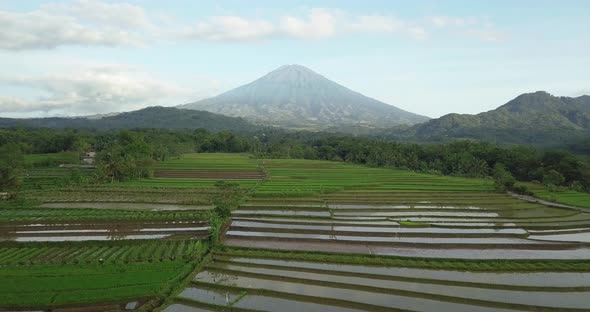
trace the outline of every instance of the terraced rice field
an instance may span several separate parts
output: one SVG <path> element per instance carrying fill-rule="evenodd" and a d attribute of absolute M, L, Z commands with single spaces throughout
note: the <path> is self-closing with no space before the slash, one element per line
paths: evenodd
<path fill-rule="evenodd" d="M 577 210 L 545 206 L 520 200 L 507 195 L 493 192 L 490 181 L 432 176 L 393 170 L 368 168 L 337 163 L 287 160 L 267 160 L 266 165 L 270 174 L 270 181 L 261 186 L 252 199 L 232 212 L 232 224 L 226 234 L 226 245 L 288 250 L 326 251 L 397 256 L 411 256 L 445 258 L 518 259 L 590 259 L 590 213 Z"/>
<path fill-rule="evenodd" d="M 158 170 L 177 170 L 179 174 L 161 171 L 162 175 L 167 177 L 120 183 L 73 185 L 63 183 L 72 172 L 66 168 L 35 168 L 25 174 L 24 201 L 0 202 L 0 309 L 43 309 L 64 308 L 103 311 L 124 310 L 128 302 L 136 302 L 135 307 L 150 311 L 192 271 L 208 250 L 208 243 L 203 243 L 210 235 L 209 220 L 213 206 L 212 200 L 220 192 L 214 186 L 217 181 L 239 179 L 240 187 L 247 189 L 255 186 L 264 176 L 259 169 L 256 161 L 246 155 L 188 155 L 182 159 L 161 164 Z M 91 177 L 95 170 L 79 170 L 81 174 Z M 219 174 L 212 175 L 205 168 L 214 167 Z M 43 159 L 36 159 L 37 163 L 43 163 Z"/>
<path fill-rule="evenodd" d="M 405 171 L 358 166 L 335 162 L 299 160 L 255 160 L 245 155 L 229 154 L 192 154 L 160 164 L 153 179 L 79 187 L 44 187 L 29 191 L 34 201 L 0 208 L 0 266 L 8 269 L 0 272 L 0 285 L 17 283 L 18 287 L 0 286 L 0 308 L 48 308 L 84 304 L 105 304 L 104 310 L 121 310 L 126 302 L 137 300 L 144 309 L 170 312 L 231 310 L 244 311 L 589 311 L 590 304 L 590 211 L 547 206 L 495 192 L 490 180 L 435 176 Z M 236 181 L 250 195 L 232 213 L 230 222 L 213 254 L 200 263 L 208 248 L 201 240 L 209 236 L 208 222 L 214 198 L 219 194 L 214 184 L 220 180 Z M 97 281 L 91 286 L 83 280 Z"/>
<path fill-rule="evenodd" d="M 579 207 L 590 208 L 590 194 L 586 193 L 578 192 L 571 190 L 560 190 L 553 192 L 551 192 L 541 185 L 532 183 L 522 183 L 525 185 L 534 193 L 536 197 L 546 200 Z"/>
<path fill-rule="evenodd" d="M 509 195 L 494 192 L 491 181 L 425 175 L 402 171 L 361 167 L 339 163 L 298 160 L 263 160 L 269 176 L 250 199 L 232 212 L 232 220 L 224 239 L 225 249 L 216 253 L 213 261 L 208 263 L 163 311 L 214 311 L 223 309 L 281 311 L 584 311 L 590 309 L 590 213 L 579 210 L 545 206 L 520 200 Z"/>
<path fill-rule="evenodd" d="M 0 302 L 3 309 L 29 309 L 59 307 L 64 305 L 85 310 L 80 305 L 94 304 L 98 306 L 98 311 L 119 310 L 129 301 L 138 301 L 141 305 L 164 291 L 168 291 L 179 282 L 179 276 L 183 276 L 193 269 L 192 261 L 200 259 L 208 247 L 198 242 L 186 240 L 182 241 L 150 241 L 142 243 L 125 241 L 120 242 L 80 243 L 21 243 L 0 247 Z"/>
<path fill-rule="evenodd" d="M 264 174 L 258 165 L 258 161 L 249 157 L 248 155 L 242 155 L 218 153 L 202 153 L 198 154 L 187 154 L 178 159 L 162 162 L 157 167 L 154 176 L 157 178 L 173 178 L 211 180 L 259 180 L 264 178 Z"/>
<path fill-rule="evenodd" d="M 590 292 L 590 272 L 568 272 L 563 270 L 535 272 L 528 271 L 496 272 L 481 262 L 467 262 L 467 267 L 478 269 L 474 271 L 405 267 L 402 260 L 399 266 L 381 265 L 372 263 L 362 264 L 338 263 L 344 260 L 336 256 L 323 256 L 322 262 L 297 259 L 303 254 L 259 252 L 263 257 L 252 255 L 256 253 L 230 249 L 215 255 L 215 260 L 197 274 L 184 290 L 180 292 L 165 312 L 190 311 L 194 308 L 209 311 L 231 308 L 274 311 L 484 311 L 584 311 L 589 307 L 588 296 Z M 412 259 L 415 264 L 420 260 Z"/>

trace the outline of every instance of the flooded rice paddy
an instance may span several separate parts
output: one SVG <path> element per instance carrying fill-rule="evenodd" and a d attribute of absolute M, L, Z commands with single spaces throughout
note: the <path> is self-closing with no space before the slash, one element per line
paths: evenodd
<path fill-rule="evenodd" d="M 183 238 L 204 238 L 208 233 L 209 228 L 206 223 L 194 221 L 184 221 L 182 222 L 114 222 L 92 223 L 73 223 L 69 224 L 55 223 L 27 223 L 4 225 L 0 225 L 0 241 L 33 242 L 54 242 L 77 241 L 94 241 L 138 239 L 162 239 L 182 237 Z"/>
<path fill-rule="evenodd" d="M 139 210 L 158 211 L 173 211 L 196 210 L 209 210 L 214 207 L 210 205 L 183 205 L 177 204 L 155 203 L 111 202 L 48 202 L 50 203 L 45 203 L 40 206 L 42 208 L 80 208 L 103 209 Z"/>
<path fill-rule="evenodd" d="M 362 253 L 393 256 L 437 258 L 492 259 L 583 259 L 588 257 L 590 245 L 590 231 L 585 231 L 590 225 L 590 214 L 570 209 L 533 204 L 500 195 L 490 195 L 490 204 L 485 204 L 485 199 L 453 197 L 452 192 L 440 198 L 413 204 L 395 204 L 398 194 L 390 192 L 368 193 L 358 196 L 351 191 L 326 194 L 323 203 L 317 201 L 296 199 L 258 200 L 247 203 L 232 213 L 232 222 L 225 236 L 226 245 L 270 249 Z M 462 200 L 475 201 L 483 204 L 450 205 L 441 202 Z"/>
<path fill-rule="evenodd" d="M 584 311 L 590 308 L 590 273 L 560 272 L 516 273 L 490 273 L 359 265 L 326 263 L 219 255 L 204 270 L 197 274 L 187 288 L 178 295 L 176 303 L 168 307 L 165 311 L 191 311 L 189 308 L 215 310 L 220 310 L 224 307 L 237 307 L 255 310 L 276 311 L 347 311 L 388 311 L 395 310 L 428 311 Z"/>

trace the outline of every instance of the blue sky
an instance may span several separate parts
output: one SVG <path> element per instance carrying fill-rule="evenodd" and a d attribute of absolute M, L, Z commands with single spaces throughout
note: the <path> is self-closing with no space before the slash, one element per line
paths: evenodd
<path fill-rule="evenodd" d="M 0 101 L 0 116 L 18 117 L 80 115 L 130 110 L 152 105 L 172 106 L 214 95 L 251 81 L 284 64 L 300 64 L 354 90 L 412 112 L 434 117 L 453 112 L 476 113 L 493 109 L 522 93 L 544 90 L 556 95 L 577 96 L 590 93 L 590 1 L 225 1 L 109 1 L 87 0 L 41 1 L 0 1 Z"/>

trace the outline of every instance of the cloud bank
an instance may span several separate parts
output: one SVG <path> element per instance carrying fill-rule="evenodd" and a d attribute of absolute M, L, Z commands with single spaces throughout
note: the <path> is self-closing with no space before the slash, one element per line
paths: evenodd
<path fill-rule="evenodd" d="M 102 66 L 89 66 L 82 69 L 78 64 L 58 75 L 0 78 L 0 83 L 34 90 L 36 94 L 43 94 L 31 99 L 25 99 L 5 96 L 0 98 L 0 113 L 48 115 L 54 114 L 78 115 L 115 112 L 141 108 L 146 106 L 157 105 L 166 100 L 190 95 L 190 91 L 152 78 L 150 74 L 135 68 L 114 65 Z"/>
<path fill-rule="evenodd" d="M 160 23 L 155 17 L 140 6 L 124 3 L 109 3 L 96 0 L 76 0 L 42 5 L 38 9 L 27 12 L 0 11 L 0 49 L 17 51 L 22 50 L 51 49 L 67 45 L 104 46 L 143 46 L 156 41 L 194 40 L 228 42 L 252 42 L 280 38 L 300 40 L 316 40 L 339 36 L 373 34 L 398 35 L 421 40 L 439 32 L 443 29 L 451 29 L 482 40 L 495 41 L 501 40 L 505 37 L 489 23 L 474 17 L 460 17 L 436 16 L 415 20 L 408 20 L 389 15 L 377 14 L 355 14 L 338 9 L 320 8 L 313 8 L 301 15 L 281 15 L 257 18 L 235 15 L 205 16 L 192 23 Z"/>

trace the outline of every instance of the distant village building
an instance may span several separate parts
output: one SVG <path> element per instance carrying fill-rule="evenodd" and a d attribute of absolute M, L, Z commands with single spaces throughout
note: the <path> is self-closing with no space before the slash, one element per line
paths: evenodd
<path fill-rule="evenodd" d="M 82 155 L 82 164 L 89 165 L 93 165 L 95 162 L 96 152 L 92 151 L 88 151 Z"/>
<path fill-rule="evenodd" d="M 80 158 L 80 163 L 78 164 L 62 164 L 58 166 L 61 168 L 67 168 L 92 169 L 96 168 L 95 163 L 96 152 L 92 151 L 88 151 L 88 152 L 83 153 Z"/>

